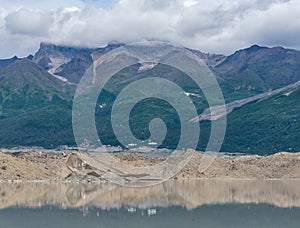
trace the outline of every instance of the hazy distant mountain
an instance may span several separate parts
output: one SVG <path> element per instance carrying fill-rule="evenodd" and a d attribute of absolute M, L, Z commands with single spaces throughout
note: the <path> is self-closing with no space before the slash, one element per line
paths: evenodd
<path fill-rule="evenodd" d="M 15 56 L 12 58 L 8 59 L 4 59 L 0 60 L 0 68 L 3 67 L 4 67 L 10 64 L 15 62 L 16 61 L 20 59 L 16 56 Z"/>
<path fill-rule="evenodd" d="M 57 77 L 63 81 L 67 81 L 73 83 L 79 83 L 80 80 L 87 68 L 90 67 L 94 60 L 97 60 L 101 56 L 111 50 L 123 45 L 125 44 L 110 44 L 103 48 L 97 48 L 93 49 L 59 46 L 52 44 L 45 43 L 41 43 L 40 47 L 36 54 L 33 56 L 32 61 L 36 63 L 40 68 L 47 71 L 51 74 Z M 207 54 L 196 50 L 188 49 L 191 51 L 202 59 L 209 67 L 214 67 L 222 62 L 227 56 L 215 54 Z"/>
<path fill-rule="evenodd" d="M 76 86 L 89 66 L 106 52 L 124 44 L 111 44 L 106 47 L 93 49 L 59 46 L 51 44 L 42 43 L 38 52 L 29 58 L 22 59 L 14 58 L 7 60 L 0 60 L 0 127 L 0 146 L 35 145 L 53 147 L 63 144 L 74 144 L 71 121 L 72 99 Z M 214 54 L 206 54 L 196 50 L 190 50 L 204 60 L 215 74 L 223 90 L 226 102 L 230 102 L 286 86 L 296 82 L 300 80 L 300 52 L 279 47 L 269 48 L 255 45 L 249 48 L 240 50 L 229 56 Z M 263 100 L 254 101 L 234 110 L 228 117 L 228 129 L 223 149 L 227 151 L 254 153 L 271 153 L 282 150 L 300 151 L 300 140 L 297 140 L 300 124 L 297 115 L 300 111 L 298 100 L 300 94 L 298 90 L 288 96 L 283 93 L 275 95 Z M 151 76 L 156 76 L 168 79 L 175 82 L 189 94 L 194 94 L 198 96 L 190 96 L 197 106 L 199 114 L 208 106 L 202 93 L 191 81 L 180 72 L 158 63 L 154 68 L 144 72 L 139 71 L 139 65 L 135 65 L 118 73 L 115 78 L 111 87 L 100 96 L 99 101 L 101 105 L 105 102 L 105 109 L 96 108 L 96 117 L 103 116 L 108 120 L 112 103 L 119 91 L 134 80 Z M 165 113 L 158 112 L 166 107 L 162 104 L 156 104 L 152 103 L 150 109 L 157 110 L 152 112 L 166 119 L 173 132 L 170 136 L 176 138 L 175 134 L 180 126 L 178 120 L 167 116 L 175 114 L 170 106 Z M 149 132 L 147 122 L 151 116 L 142 114 L 145 108 L 139 106 L 139 115 L 133 116 L 135 131 L 141 133 L 141 138 L 146 137 Z M 106 142 L 112 144 L 117 143 L 114 139 L 110 139 L 111 127 L 105 120 L 103 125 L 97 125 L 99 133 L 103 134 Z M 202 137 L 208 136 L 210 123 L 204 120 L 201 124 Z M 198 147 L 205 150 L 205 138 Z M 168 143 L 173 143 L 171 138 Z"/>
<path fill-rule="evenodd" d="M 93 50 L 84 48 L 77 48 L 60 46 L 52 45 L 54 44 L 41 43 L 40 48 L 37 52 L 33 57 L 32 61 L 36 63 L 40 68 L 49 72 L 49 73 L 63 81 L 67 81 L 73 83 L 78 83 L 86 70 L 93 62 L 91 54 L 92 54 Z"/>
<path fill-rule="evenodd" d="M 93 49 L 59 46 L 52 44 L 45 43 L 41 43 L 40 47 L 36 54 L 33 56 L 32 61 L 36 63 L 40 68 L 47 71 L 54 76 L 63 81 L 75 84 L 78 84 L 87 69 L 90 67 L 94 60 L 95 60 L 108 51 L 112 49 L 120 46 L 122 44 L 111 44 L 103 48 L 97 48 Z"/>

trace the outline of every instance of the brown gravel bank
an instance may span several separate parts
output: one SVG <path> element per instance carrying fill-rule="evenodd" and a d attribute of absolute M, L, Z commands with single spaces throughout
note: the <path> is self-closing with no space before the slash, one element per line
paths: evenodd
<path fill-rule="evenodd" d="M 78 153 L 69 153 L 69 154 L 49 152 L 23 152 L 17 156 L 6 153 L 0 153 L 0 181 L 17 180 L 57 180 L 62 181 L 83 180 L 94 181 L 105 180 L 105 173 L 107 170 L 98 168 L 89 156 Z M 198 168 L 203 156 L 195 151 L 192 158 L 189 162 L 174 178 L 179 179 L 217 178 L 236 179 L 300 179 L 300 153 L 286 153 L 284 152 L 269 156 L 225 156 L 216 158 L 210 167 L 203 172 L 199 172 Z M 164 159 L 149 159 L 135 154 L 123 155 L 118 155 L 114 156 L 123 163 L 138 167 L 155 165 L 160 162 Z M 113 170 L 108 171 L 113 173 Z"/>

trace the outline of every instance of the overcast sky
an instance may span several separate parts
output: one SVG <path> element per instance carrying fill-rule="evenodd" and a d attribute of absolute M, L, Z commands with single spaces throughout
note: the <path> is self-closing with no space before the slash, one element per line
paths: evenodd
<path fill-rule="evenodd" d="M 230 54 L 236 50 L 255 44 L 270 46 L 283 46 L 300 50 L 300 0 L 171 0 L 49 0 L 45 1 L 27 0 L 0 0 L 0 58 L 8 58 L 16 55 L 22 57 L 35 53 L 42 41 L 58 44 L 94 47 L 104 46 L 109 42 L 123 42 L 127 43 L 145 40 L 161 40 L 212 53 Z"/>

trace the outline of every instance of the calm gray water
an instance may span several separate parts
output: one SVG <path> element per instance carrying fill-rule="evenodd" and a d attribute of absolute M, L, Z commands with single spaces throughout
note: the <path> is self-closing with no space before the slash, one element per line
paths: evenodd
<path fill-rule="evenodd" d="M 210 227 L 214 228 L 223 227 L 229 227 L 233 228 L 238 227 L 255 227 L 290 228 L 295 227 L 299 228 L 300 224 L 300 208 L 280 208 L 264 204 L 227 204 L 223 205 L 214 205 L 204 206 L 191 210 L 187 210 L 181 207 L 156 208 L 156 214 L 150 215 L 155 209 L 139 209 L 133 212 L 126 208 L 116 209 L 105 211 L 95 208 L 87 210 L 86 208 L 76 209 L 62 209 L 54 206 L 50 207 L 49 206 L 33 209 L 16 207 L 0 210 L 0 227 L 11 228 L 19 227 L 28 228 L 48 228 L 52 227 L 61 228 L 77 228 L 82 227 L 97 228 L 112 227 L 116 228 L 120 227 L 124 228 L 145 227 L 164 227 L 168 228 L 185 227 Z"/>

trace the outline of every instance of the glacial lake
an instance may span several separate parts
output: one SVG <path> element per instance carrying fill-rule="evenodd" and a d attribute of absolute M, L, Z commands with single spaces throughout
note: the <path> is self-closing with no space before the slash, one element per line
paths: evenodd
<path fill-rule="evenodd" d="M 0 183 L 0 227 L 11 228 L 15 227 L 30 228 L 41 227 L 46 228 L 54 227 L 58 228 L 101 227 L 121 227 L 126 228 L 133 227 L 210 227 L 214 228 L 223 227 L 300 227 L 300 180 L 285 181 L 273 180 L 266 181 L 248 180 L 204 180 L 184 181 L 174 180 L 150 187 L 142 188 L 129 188 L 111 184 L 75 183 Z"/>

